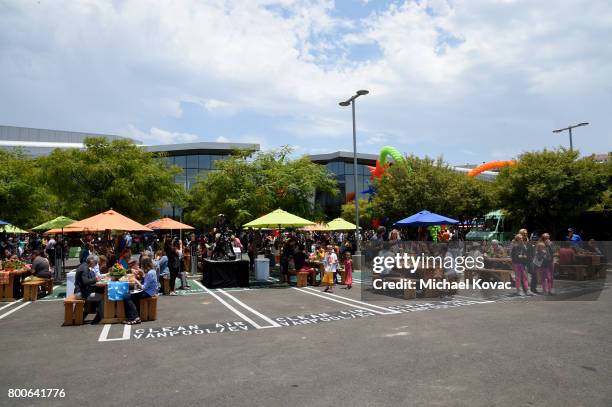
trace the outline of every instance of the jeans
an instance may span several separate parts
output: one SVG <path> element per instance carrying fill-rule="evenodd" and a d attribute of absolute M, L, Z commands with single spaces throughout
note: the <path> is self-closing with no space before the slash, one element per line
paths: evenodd
<path fill-rule="evenodd" d="M 140 309 L 140 300 L 143 298 L 147 298 L 152 297 L 144 291 L 142 291 L 131 295 L 124 300 L 124 304 L 126 316 L 129 321 L 131 321 L 139 317 Z"/>

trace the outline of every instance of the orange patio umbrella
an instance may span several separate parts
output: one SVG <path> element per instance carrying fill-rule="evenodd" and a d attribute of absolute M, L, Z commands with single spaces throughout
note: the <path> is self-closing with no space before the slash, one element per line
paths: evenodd
<path fill-rule="evenodd" d="M 174 220 L 170 218 L 162 218 L 149 223 L 145 226 L 154 230 L 191 230 L 196 229 L 191 226 Z"/>
<path fill-rule="evenodd" d="M 151 229 L 111 209 L 94 216 L 87 218 L 66 226 L 66 228 L 82 228 L 83 230 L 92 231 L 117 230 L 122 231 L 146 231 L 151 232 Z"/>
<path fill-rule="evenodd" d="M 65 227 L 63 228 L 57 228 L 51 229 L 43 233 L 44 235 L 66 233 L 82 232 L 85 230 L 82 228 Z"/>

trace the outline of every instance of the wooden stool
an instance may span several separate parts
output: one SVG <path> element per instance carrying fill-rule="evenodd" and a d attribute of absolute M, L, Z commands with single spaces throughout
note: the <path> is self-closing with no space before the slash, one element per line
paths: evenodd
<path fill-rule="evenodd" d="M 143 298 L 140 299 L 140 319 L 143 321 L 152 321 L 156 320 L 157 308 L 157 296 L 153 297 Z"/>
<path fill-rule="evenodd" d="M 38 288 L 46 284 L 46 281 L 30 281 L 22 283 L 23 289 L 23 301 L 36 301 L 38 294 Z"/>
<path fill-rule="evenodd" d="M 44 285 L 45 295 L 49 295 L 53 294 L 53 288 L 54 282 L 53 278 L 49 278 L 43 283 L 45 283 Z"/>
<path fill-rule="evenodd" d="M 164 295 L 168 295 L 170 292 L 170 285 L 169 283 L 170 279 L 164 278 L 162 278 L 162 291 Z"/>
<path fill-rule="evenodd" d="M 309 273 L 300 271 L 300 272 L 297 273 L 297 287 L 305 287 L 307 286 L 308 278 Z"/>
<path fill-rule="evenodd" d="M 72 295 L 64 299 L 65 314 L 63 326 L 79 325 L 83 325 L 84 309 L 85 300 L 77 299 L 75 295 Z"/>

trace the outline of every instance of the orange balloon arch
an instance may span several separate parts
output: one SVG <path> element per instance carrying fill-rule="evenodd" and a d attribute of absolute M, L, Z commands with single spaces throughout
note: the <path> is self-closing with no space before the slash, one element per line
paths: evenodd
<path fill-rule="evenodd" d="M 514 160 L 501 160 L 499 161 L 494 161 L 483 164 L 469 171 L 468 176 L 473 177 L 485 171 L 510 166 L 516 165 L 517 162 Z"/>

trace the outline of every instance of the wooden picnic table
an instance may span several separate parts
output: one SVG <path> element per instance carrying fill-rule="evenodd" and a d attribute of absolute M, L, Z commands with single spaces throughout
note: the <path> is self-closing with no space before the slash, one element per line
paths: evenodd
<path fill-rule="evenodd" d="M 126 320 L 124 300 L 114 301 L 109 300 L 108 295 L 108 281 L 104 280 L 101 280 L 96 283 L 96 287 L 103 292 L 103 302 L 104 318 L 100 321 L 104 324 L 109 324 L 120 323 Z M 129 286 L 132 288 L 133 284 Z"/>
<path fill-rule="evenodd" d="M 23 279 L 31 274 L 31 270 L 28 268 L 24 268 L 19 270 L 2 270 L 9 273 L 9 280 L 8 284 L 0 285 L 0 302 L 11 302 L 15 301 L 23 296 L 23 289 L 22 285 Z"/>

